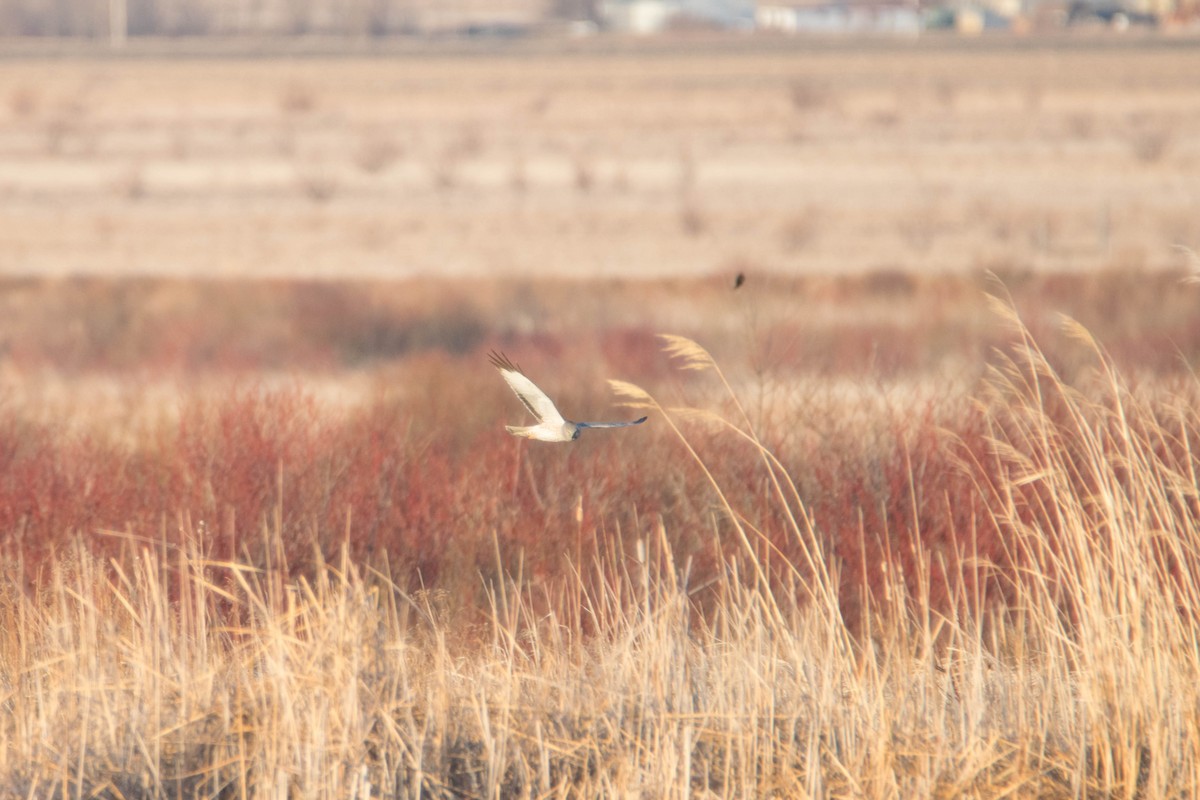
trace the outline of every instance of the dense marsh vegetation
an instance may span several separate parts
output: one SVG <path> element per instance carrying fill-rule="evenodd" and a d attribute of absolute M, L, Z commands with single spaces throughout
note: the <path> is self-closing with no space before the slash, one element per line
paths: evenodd
<path fill-rule="evenodd" d="M 503 284 L 476 292 L 450 282 L 399 285 L 24 281 L 4 286 L 6 361 L 0 416 L 0 528 L 5 556 L 0 585 L 0 782 L 20 796 L 194 797 L 763 796 L 1189 797 L 1199 782 L 1200 491 L 1197 487 L 1198 387 L 1190 371 L 1200 349 L 1192 289 L 1176 275 L 1005 276 L 1005 282 L 878 273 L 857 278 L 787 280 L 754 274 L 736 292 L 723 276 L 701 281 Z M 618 401 L 650 409 L 647 426 L 557 447 L 514 441 L 501 428 L 524 413 L 482 355 L 503 346 L 570 411 L 603 413 Z M 649 309 L 687 338 L 663 338 L 641 323 Z"/>

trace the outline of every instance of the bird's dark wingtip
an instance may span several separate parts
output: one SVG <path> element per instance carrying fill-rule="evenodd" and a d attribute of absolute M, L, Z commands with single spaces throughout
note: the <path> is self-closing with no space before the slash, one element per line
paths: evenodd
<path fill-rule="evenodd" d="M 522 373 L 521 369 L 504 354 L 493 349 L 488 354 L 489 363 L 498 369 L 512 371 Z"/>
<path fill-rule="evenodd" d="M 633 424 L 640 424 L 645 422 L 648 418 L 648 416 L 644 416 L 634 421 Z"/>

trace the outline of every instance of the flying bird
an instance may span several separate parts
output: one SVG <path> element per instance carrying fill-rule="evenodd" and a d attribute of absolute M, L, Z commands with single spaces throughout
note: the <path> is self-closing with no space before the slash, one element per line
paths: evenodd
<path fill-rule="evenodd" d="M 540 389 L 504 354 L 493 351 L 489 355 L 489 362 L 497 368 L 506 382 L 536 420 L 537 424 L 528 427 L 506 426 L 506 430 L 512 435 L 549 442 L 563 442 L 576 440 L 584 428 L 618 428 L 640 424 L 646 421 L 646 416 L 630 422 L 576 422 L 565 419 L 557 409 L 551 399 Z"/>

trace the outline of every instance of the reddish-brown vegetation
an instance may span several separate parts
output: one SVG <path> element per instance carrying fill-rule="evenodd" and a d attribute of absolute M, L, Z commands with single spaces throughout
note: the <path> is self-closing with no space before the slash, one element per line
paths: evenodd
<path fill-rule="evenodd" d="M 700 311 L 722 315 L 692 327 L 739 325 L 740 313 L 713 283 L 588 287 L 589 301 L 573 319 L 555 312 L 580 286 L 496 287 L 485 296 L 457 287 L 79 281 L 8 285 L 10 358 L 19 375 L 51 369 L 80 381 L 98 371 L 145 378 L 159 370 L 178 386 L 172 411 L 147 409 L 134 380 L 115 401 L 141 409 L 91 424 L 64 426 L 52 415 L 34 413 L 18 387 L 0 415 L 0 528 L 6 553 L 34 572 L 48 555 L 80 534 L 97 553 L 113 552 L 131 539 L 182 548 L 190 535 L 213 558 L 265 564 L 263 530 L 277 531 L 288 570 L 300 576 L 347 544 L 351 558 L 385 567 L 400 587 L 443 589 L 466 610 L 484 607 L 484 589 L 503 572 L 551 582 L 604 552 L 626 552 L 662 524 L 679 570 L 686 566 L 699 587 L 711 582 L 740 550 L 726 515 L 717 510 L 704 477 L 661 423 L 624 435 L 594 435 L 565 448 L 528 445 L 504 436 L 501 423 L 522 413 L 482 359 L 488 345 L 508 346 L 534 375 L 552 376 L 564 408 L 602 412 L 603 376 L 619 375 L 681 401 L 721 409 L 720 393 L 705 377 L 678 374 L 643 324 L 600 326 L 626 303 L 660 304 L 687 291 Z M 1045 512 L 1039 483 L 1009 481 L 1012 461 L 996 441 L 1027 454 L 1028 436 L 968 387 L 982 376 L 986 350 L 1019 342 L 985 311 L 975 283 L 880 276 L 820 281 L 761 278 L 753 332 L 715 337 L 712 352 L 738 366 L 739 335 L 757 363 L 738 380 L 760 440 L 778 457 L 838 574 L 841 611 L 853 629 L 868 603 L 893 602 L 875 592 L 891 570 L 943 612 L 962 601 L 951 588 L 998 603 L 1011 595 L 1021 555 L 994 509 L 1000 491 L 1023 516 Z M 1170 278 L 1016 277 L 1009 288 L 1052 350 L 1047 360 L 1072 375 L 1097 366 L 1096 356 L 1051 330 L 1051 308 L 1071 309 L 1101 332 L 1118 362 L 1159 374 L 1184 369 L 1200 335 Z M 721 430 L 690 426 L 686 434 L 739 513 L 761 533 L 759 556 L 781 588 L 805 572 L 797 538 L 753 447 Z M 1179 417 L 1179 430 L 1155 444 L 1175 469 L 1188 474 L 1192 418 Z M 306 385 L 306 376 L 357 376 L 365 386 L 328 398 Z M 1062 453 L 1074 454 L 1073 420 L 1049 392 L 1044 413 L 1060 427 Z M 518 332 L 521 301 L 542 318 L 541 330 Z M 1081 493 L 1096 492 L 1085 473 L 1076 470 Z M 1176 350 L 1165 357 L 1155 347 L 1161 339 L 1172 339 Z M 286 375 L 281 380 L 251 377 L 265 369 Z M 69 324 L 46 324 L 48 307 Z M 854 322 L 875 315 L 888 323 Z"/>

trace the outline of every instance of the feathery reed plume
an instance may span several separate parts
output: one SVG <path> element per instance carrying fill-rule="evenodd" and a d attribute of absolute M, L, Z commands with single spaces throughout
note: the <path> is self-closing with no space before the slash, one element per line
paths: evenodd
<path fill-rule="evenodd" d="M 708 351 L 694 341 L 685 337 L 671 334 L 659 334 L 659 338 L 664 341 L 664 349 L 670 358 L 676 358 L 682 361 L 680 368 L 687 370 L 707 370 L 716 368 L 716 363 Z"/>
<path fill-rule="evenodd" d="M 632 383 L 615 379 L 609 379 L 608 383 L 610 388 L 617 397 L 621 399 L 622 405 L 638 410 L 653 409 L 657 406 L 648 393 L 640 387 Z"/>

